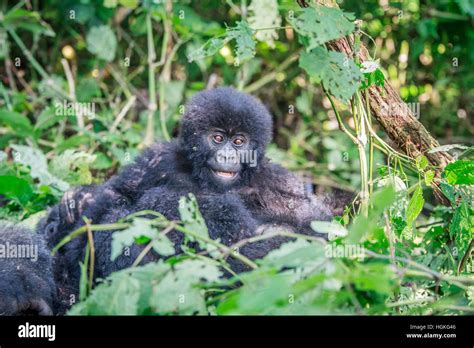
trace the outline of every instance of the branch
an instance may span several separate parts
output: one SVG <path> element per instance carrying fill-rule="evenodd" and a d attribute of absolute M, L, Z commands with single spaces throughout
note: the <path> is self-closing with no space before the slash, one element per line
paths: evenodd
<path fill-rule="evenodd" d="M 435 179 L 433 182 L 434 193 L 438 201 L 448 206 L 449 202 L 439 188 L 441 173 L 446 165 L 454 160 L 452 156 L 444 152 L 440 152 L 430 153 L 429 150 L 439 146 L 439 142 L 431 136 L 424 126 L 419 122 L 411 110 L 407 107 L 396 107 L 405 105 L 398 92 L 394 90 L 389 81 L 385 81 L 384 87 L 372 86 L 361 93 L 368 98 L 368 101 L 372 114 L 384 130 L 387 135 L 397 146 L 403 153 L 410 157 L 415 158 L 424 154 L 435 168 Z M 370 57 L 366 48 L 361 42 L 357 53 L 353 51 L 354 43 L 354 35 L 350 35 L 327 43 L 326 45 L 328 49 L 346 54 L 349 57 L 354 57 L 361 62 L 365 61 Z M 327 1 L 317 0 L 316 2 L 324 6 L 329 6 Z M 335 1 L 331 1 L 332 6 L 338 7 Z"/>

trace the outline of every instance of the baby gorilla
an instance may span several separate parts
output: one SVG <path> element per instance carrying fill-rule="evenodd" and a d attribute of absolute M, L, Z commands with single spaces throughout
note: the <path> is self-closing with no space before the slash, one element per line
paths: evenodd
<path fill-rule="evenodd" d="M 296 232 L 317 235 L 309 226 L 312 220 L 328 220 L 332 217 L 329 208 L 313 195 L 306 193 L 304 186 L 294 175 L 277 165 L 270 163 L 265 156 L 265 149 L 271 139 L 272 125 L 271 116 L 263 105 L 254 98 L 231 88 L 218 88 L 197 93 L 188 104 L 182 120 L 179 138 L 169 142 L 154 144 L 118 175 L 102 185 L 81 187 L 65 194 L 62 200 L 36 228 L 50 249 L 72 231 L 84 224 L 82 217 L 86 216 L 95 224 L 112 223 L 132 213 L 144 210 L 153 210 L 161 213 L 171 220 L 179 220 L 178 205 L 180 197 L 193 193 L 208 227 L 210 237 L 230 246 L 241 240 L 270 230 L 277 226 Z M 63 246 L 54 257 L 53 264 L 56 297 L 53 303 L 54 313 L 63 313 L 78 293 L 80 274 L 79 264 L 84 258 L 88 236 L 82 235 Z M 95 257 L 94 278 L 104 278 L 114 271 L 131 266 L 142 250 L 143 246 L 135 245 L 126 253 L 111 261 L 112 231 L 94 233 Z M 260 258 L 288 239 L 279 237 L 269 239 L 241 247 L 240 253 L 252 259 Z M 181 252 L 182 234 L 173 230 L 167 235 L 175 244 L 176 253 Z M 230 257 L 228 261 L 233 269 L 238 272 L 245 270 L 244 265 Z M 15 287 L 0 287 L 0 296 L 15 296 Z M 12 272 L 7 276 L 17 287 L 22 287 L 19 275 Z M 142 260 L 142 264 L 156 260 L 161 256 L 151 252 Z M 36 301 L 37 297 L 33 292 L 29 298 Z M 36 272 L 32 268 L 23 272 Z"/>

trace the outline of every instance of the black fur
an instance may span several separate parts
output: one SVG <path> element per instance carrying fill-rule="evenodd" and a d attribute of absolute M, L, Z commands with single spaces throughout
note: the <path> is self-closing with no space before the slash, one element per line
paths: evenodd
<path fill-rule="evenodd" d="M 37 227 L 38 235 L 42 235 L 50 249 L 64 237 L 85 223 L 81 217 L 86 216 L 95 224 L 112 223 L 134 212 L 151 209 L 161 213 L 171 220 L 179 220 L 178 204 L 179 198 L 192 192 L 197 198 L 200 210 L 206 221 L 211 239 L 217 239 L 229 246 L 243 239 L 262 233 L 273 226 L 283 226 L 290 230 L 308 234 L 315 234 L 309 226 L 312 220 L 329 220 L 332 212 L 318 198 L 306 192 L 304 184 L 288 171 L 277 165 L 270 163 L 265 157 L 265 149 L 271 139 L 272 120 L 270 115 L 264 106 L 254 98 L 230 88 L 219 88 L 198 93 L 188 104 L 178 139 L 165 143 L 156 143 L 146 150 L 133 163 L 102 185 L 81 187 L 65 194 L 62 200 Z M 88 238 L 84 235 L 73 240 L 61 248 L 54 258 L 54 278 L 56 286 L 49 290 L 56 292 L 55 313 L 62 313 L 77 295 L 80 275 L 79 262 L 83 260 Z M 218 144 L 213 144 L 212 129 L 219 129 L 229 139 L 227 147 L 235 147 L 238 152 L 242 148 L 256 153 L 257 165 L 253 167 L 247 163 L 222 168 L 236 168 L 235 180 L 220 179 L 210 164 L 217 154 Z M 104 278 L 114 271 L 131 266 L 144 247 L 135 244 L 128 255 L 122 255 L 111 262 L 111 243 L 113 231 L 94 233 L 95 255 L 96 265 L 94 274 L 96 278 Z M 288 239 L 274 238 L 243 247 L 240 252 L 252 259 L 262 257 Z M 19 288 L 26 288 L 19 274 L 12 271 L 13 265 L 0 266 L 0 271 L 12 270 L 5 281 Z M 51 285 L 51 273 L 46 266 L 43 270 L 26 269 L 45 283 Z M 176 230 L 168 235 L 176 245 L 176 253 L 180 252 L 183 235 Z M 234 135 L 243 133 L 246 144 L 239 148 L 231 140 Z M 236 272 L 243 271 L 246 267 L 230 257 L 229 262 Z M 15 239 L 25 238 L 24 232 L 11 230 L 9 234 Z M 150 262 L 159 258 L 157 254 L 149 253 L 142 263 Z M 0 287 L 0 297 L 5 293 L 14 295 L 11 288 Z M 38 297 L 34 291 L 23 296 L 32 299 Z"/>
<path fill-rule="evenodd" d="M 43 238 L 35 233 L 19 227 L 11 225 L 0 226 L 0 247 L 2 250 L 0 253 L 0 315 L 25 314 L 31 313 L 52 314 L 51 309 L 55 307 L 56 289 L 52 269 L 52 261 L 48 250 L 45 245 Z M 12 253 L 15 249 L 16 254 Z"/>

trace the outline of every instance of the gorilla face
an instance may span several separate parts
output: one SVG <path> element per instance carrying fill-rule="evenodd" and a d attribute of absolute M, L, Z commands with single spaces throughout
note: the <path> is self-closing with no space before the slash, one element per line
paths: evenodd
<path fill-rule="evenodd" d="M 198 92 L 188 103 L 181 123 L 180 142 L 181 150 L 192 169 L 192 175 L 201 187 L 205 187 L 222 192 L 226 190 L 247 184 L 250 178 L 257 168 L 259 163 L 264 157 L 266 147 L 271 139 L 272 119 L 266 108 L 255 98 L 231 88 L 223 88 Z"/>
<path fill-rule="evenodd" d="M 206 138 L 209 149 L 209 155 L 206 164 L 211 174 L 211 180 L 217 185 L 223 187 L 228 187 L 232 186 L 242 178 L 244 169 L 251 163 L 246 163 L 253 158 L 252 153 L 252 147 L 250 143 L 249 135 L 242 132 L 231 132 L 216 128 L 207 133 Z"/>

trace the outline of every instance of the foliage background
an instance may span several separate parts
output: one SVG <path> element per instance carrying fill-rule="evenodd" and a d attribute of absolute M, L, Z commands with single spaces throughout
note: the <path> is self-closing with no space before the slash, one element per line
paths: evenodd
<path fill-rule="evenodd" d="M 299 9 L 295 1 L 251 1 L 183 1 L 173 2 L 123 0 L 3 1 L 0 5 L 0 150 L 0 218 L 33 226 L 70 186 L 103 181 L 128 162 L 152 140 L 163 140 L 177 133 L 183 103 L 194 93 L 208 86 L 231 85 L 258 96 L 274 114 L 274 139 L 268 156 L 286 167 L 303 175 L 315 184 L 317 193 L 358 192 L 361 182 L 357 148 L 345 134 L 339 131 L 335 112 L 320 85 L 312 80 L 298 64 L 298 56 L 304 45 L 289 25 L 288 14 Z M 269 291 L 254 299 L 254 287 L 226 291 L 216 267 L 191 258 L 181 262 L 196 262 L 174 269 L 163 263 L 120 273 L 76 309 L 78 313 L 134 314 L 165 313 L 332 313 L 472 313 L 472 268 L 469 245 L 472 238 L 472 198 L 470 189 L 448 180 L 445 187 L 452 195 L 453 208 L 437 206 L 428 184 L 417 184 L 428 168 L 423 163 L 412 171 L 390 173 L 385 155 L 376 151 L 374 159 L 374 176 L 380 183 L 391 175 L 402 179 L 405 190 L 396 200 L 389 191 L 381 191 L 377 205 L 390 208 L 389 224 L 396 233 L 395 247 L 384 236 L 384 212 L 372 209 L 367 218 L 359 217 L 356 206 L 346 209 L 339 221 L 351 231 L 364 228 L 370 231 L 364 246 L 378 255 L 389 255 L 392 247 L 398 256 L 421 265 L 408 270 L 406 262 L 374 257 L 378 262 L 343 260 L 325 263 L 321 247 L 309 248 L 307 244 L 317 242 L 300 240 L 269 256 L 260 269 L 245 275 L 247 283 Z M 472 145 L 474 93 L 474 35 L 473 26 L 474 6 L 471 1 L 340 1 L 340 8 L 362 20 L 363 41 L 380 61 L 380 70 L 407 103 L 420 103 L 420 121 L 443 144 Z M 141 296 L 151 291 L 171 293 L 176 287 L 194 299 L 189 307 L 164 308 L 162 301 L 144 305 Z M 58 117 L 56 104 L 68 99 L 94 105 L 96 117 Z M 245 40 L 240 31 L 226 45 L 209 40 L 226 35 L 226 28 L 239 28 L 245 19 L 252 28 L 283 27 L 259 31 L 255 40 Z M 123 289 L 120 299 L 130 297 L 129 307 L 118 308 L 106 301 L 108 289 Z M 289 266 L 278 257 L 301 260 L 292 266 L 300 275 L 275 272 Z M 159 283 L 166 289 L 150 288 L 149 279 L 162 275 L 165 280 L 170 271 L 176 277 Z M 202 267 L 204 276 L 183 284 L 178 281 L 193 271 Z M 344 103 L 338 103 L 343 120 L 353 129 L 354 123 Z M 289 306 L 287 296 L 301 293 L 299 306 Z M 117 283 L 131 278 L 136 280 L 121 288 Z M 196 283 L 205 288 L 196 292 Z M 408 273 L 417 280 L 403 278 Z M 473 171 L 471 163 L 464 174 Z M 150 63 L 156 68 L 150 75 Z"/>

